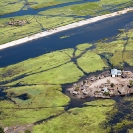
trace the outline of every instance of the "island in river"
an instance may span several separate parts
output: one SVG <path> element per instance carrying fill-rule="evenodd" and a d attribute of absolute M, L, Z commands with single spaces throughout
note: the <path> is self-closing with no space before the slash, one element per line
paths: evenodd
<path fill-rule="evenodd" d="M 70 91 L 70 94 L 82 99 L 90 97 L 103 98 L 111 98 L 113 96 L 119 96 L 117 95 L 123 96 L 129 94 L 133 94 L 133 73 L 130 71 L 123 71 L 115 69 L 111 69 L 111 73 L 110 71 L 106 71 L 97 76 L 92 77 L 88 78 L 80 83 L 78 84 L 75 83 L 72 88 L 69 88 L 68 91 Z M 118 77 L 115 77 L 116 76 Z"/>

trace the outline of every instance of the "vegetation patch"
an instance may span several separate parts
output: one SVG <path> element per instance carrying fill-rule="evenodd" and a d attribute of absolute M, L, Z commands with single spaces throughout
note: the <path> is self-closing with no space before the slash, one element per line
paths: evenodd
<path fill-rule="evenodd" d="M 3 100 L 4 101 L 0 101 L 0 111 L 2 112 L 0 116 L 0 123 L 1 121 L 4 126 L 9 126 L 13 125 L 24 124 L 33 123 L 42 119 L 45 119 L 51 116 L 59 114 L 64 111 L 64 107 L 62 106 L 66 106 L 68 104 L 69 100 L 69 98 L 65 95 L 60 92 L 61 91 L 61 87 L 60 86 L 50 85 L 35 85 L 37 86 L 32 86 L 16 87 L 6 90 L 7 94 L 7 97 L 11 99 L 14 102 Z M 29 97 L 30 95 L 29 99 L 25 100 L 23 100 L 17 97 L 22 95 L 24 94 L 28 94 Z"/>
<path fill-rule="evenodd" d="M 113 103 L 114 103 L 112 100 L 112 106 L 104 107 L 104 108 L 99 106 L 99 99 L 98 101 L 92 102 L 92 104 L 97 105 L 95 106 L 88 106 L 81 108 L 75 108 L 71 109 L 65 113 L 64 113 L 61 115 L 48 121 L 49 122 L 38 125 L 33 128 L 33 133 L 39 133 L 46 132 L 50 133 L 54 132 L 58 133 L 67 132 L 73 133 L 71 132 L 78 132 L 82 131 L 87 132 L 89 131 L 91 133 L 98 132 L 103 133 L 101 132 L 105 132 L 105 129 L 103 129 L 101 124 L 106 120 L 106 113 L 110 111 L 113 107 Z M 104 102 L 102 99 L 102 102 L 103 104 L 107 102 L 106 99 Z M 106 133 L 108 130 L 109 129 L 106 129 Z M 91 101 L 90 103 L 91 105 Z M 110 102 L 111 104 L 111 101 Z M 65 125 L 67 126 L 64 126 Z"/>
<path fill-rule="evenodd" d="M 90 72 L 94 72 L 98 70 L 103 70 L 104 67 L 107 67 L 104 63 L 100 56 L 93 52 L 89 51 L 85 53 L 82 57 L 77 60 L 79 65 L 84 71 L 89 73 Z"/>

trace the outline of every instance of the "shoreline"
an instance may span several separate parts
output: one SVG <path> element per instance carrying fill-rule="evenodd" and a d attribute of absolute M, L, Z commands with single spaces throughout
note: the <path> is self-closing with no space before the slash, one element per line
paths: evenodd
<path fill-rule="evenodd" d="M 129 8 L 127 8 L 123 10 L 115 12 L 109 14 L 101 15 L 103 16 L 99 16 L 92 18 L 88 18 L 90 19 L 83 20 L 76 22 L 63 26 L 59 27 L 55 29 L 53 29 L 46 31 L 31 35 L 32 36 L 29 36 L 16 40 L 3 44 L 0 45 L 0 50 L 10 47 L 22 44 L 22 43 L 26 43 L 26 42 L 30 41 L 43 37 L 51 35 L 62 31 L 78 27 L 88 24 L 89 24 L 102 20 L 113 17 L 128 13 L 129 11 L 133 11 L 133 7 Z"/>

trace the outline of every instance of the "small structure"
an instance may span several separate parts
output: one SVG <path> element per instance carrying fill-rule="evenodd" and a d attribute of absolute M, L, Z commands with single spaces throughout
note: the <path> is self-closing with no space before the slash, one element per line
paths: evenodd
<path fill-rule="evenodd" d="M 73 91 L 72 93 L 73 95 L 77 95 L 79 93 L 77 91 Z"/>
<path fill-rule="evenodd" d="M 113 69 L 111 69 L 111 73 L 112 77 L 121 76 L 122 72 L 121 70 Z"/>
<path fill-rule="evenodd" d="M 133 73 L 130 71 L 124 71 L 123 73 L 127 76 L 125 77 L 132 78 L 133 77 Z"/>
<path fill-rule="evenodd" d="M 105 88 L 102 88 L 102 92 L 105 93 L 109 93 L 109 91 L 107 87 L 103 87 Z"/>
<path fill-rule="evenodd" d="M 83 94 L 88 95 L 88 92 L 86 90 L 82 90 Z"/>
<path fill-rule="evenodd" d="M 119 88 L 118 91 L 120 94 L 121 95 L 125 95 L 126 93 L 126 91 L 124 87 L 123 88 Z"/>

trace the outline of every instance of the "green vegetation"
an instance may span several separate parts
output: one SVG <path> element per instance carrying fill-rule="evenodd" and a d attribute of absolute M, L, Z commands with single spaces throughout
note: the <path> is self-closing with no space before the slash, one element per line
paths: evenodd
<path fill-rule="evenodd" d="M 81 68 L 86 72 L 94 72 L 98 70 L 103 70 L 104 67 L 107 67 L 104 63 L 102 59 L 101 60 L 100 56 L 93 52 L 88 51 L 88 52 L 85 53 L 82 57 L 78 59 L 78 63 Z"/>
<path fill-rule="evenodd" d="M 129 129 L 129 131 L 128 129 L 129 133 L 133 133 L 133 129 Z"/>
<path fill-rule="evenodd" d="M 0 80 L 8 83 L 8 85 L 13 85 L 17 84 L 21 85 L 32 84 L 38 84 L 36 85 L 43 84 L 62 84 L 74 82 L 78 80 L 79 78 L 83 76 L 83 72 L 77 68 L 79 67 L 74 63 L 71 60 L 75 54 L 73 54 L 74 50 L 75 49 L 65 49 L 59 51 L 53 52 L 40 56 L 39 57 L 27 60 L 14 65 L 9 66 L 5 68 L 0 68 Z M 76 47 L 86 53 L 83 54 L 83 56 L 81 52 L 81 56 L 77 57 L 77 61 L 79 66 L 85 71 L 89 73 L 90 72 L 94 72 L 98 70 L 103 70 L 103 66 L 104 68 L 106 66 L 100 56 L 93 52 L 87 51 L 85 50 L 91 46 L 91 44 L 83 44 L 83 47 L 82 44 L 81 44 Z M 96 66 L 95 62 L 96 60 L 98 64 Z"/>
<path fill-rule="evenodd" d="M 116 85 L 113 83 L 111 83 L 111 87 L 114 87 Z"/>
<path fill-rule="evenodd" d="M 25 133 L 32 133 L 28 130 L 26 130 Z"/>
<path fill-rule="evenodd" d="M 132 36 L 133 38 L 132 29 L 131 29 L 127 31 L 123 30 L 125 32 L 122 32 L 119 34 L 114 38 L 113 37 L 114 41 L 109 42 L 103 41 L 105 40 L 96 43 L 96 47 L 93 51 L 98 54 L 103 55 L 101 56 L 105 63 L 106 65 L 106 61 L 108 61 L 114 66 L 123 66 L 124 63 L 126 63 L 130 65 L 131 66 L 133 66 L 133 59 L 132 61 L 133 55 L 133 50 L 132 52 L 133 48 L 132 47 L 133 41 Z"/>
<path fill-rule="evenodd" d="M 62 106 L 66 106 L 68 104 L 69 100 L 70 99 L 59 91 L 61 91 L 61 87 L 60 86 L 52 85 L 32 85 L 34 86 L 17 87 L 6 90 L 7 94 L 7 96 L 14 102 L 3 100 L 5 101 L 0 101 L 0 110 L 2 113 L 0 116 L 0 123 L 1 121 L 4 126 L 9 126 L 19 124 L 24 124 L 33 123 L 42 119 L 48 118 L 48 117 L 56 115 L 61 113 L 64 111 L 64 107 Z M 23 100 L 19 98 L 17 96 L 27 93 L 31 95 L 31 98 L 26 100 Z"/>
<path fill-rule="evenodd" d="M 4 133 L 4 131 L 2 127 L 0 127 L 0 133 Z"/>
<path fill-rule="evenodd" d="M 123 62 L 123 55 L 122 51 L 116 51 L 110 59 L 110 62 L 115 66 L 121 66 Z"/>
<path fill-rule="evenodd" d="M 65 3 L 76 1 L 80 1 L 78 0 L 49 0 L 45 1 L 41 0 L 35 0 L 34 2 L 38 3 L 30 7 L 34 8 L 32 9 L 37 9 L 45 7 L 52 6 Z M 33 2 L 33 0 L 28 0 L 29 2 Z"/>
<path fill-rule="evenodd" d="M 0 15 L 7 14 L 19 11 L 24 5 L 24 1 L 19 1 L 18 3 L 18 0 L 1 0 L 0 3 Z"/>
<path fill-rule="evenodd" d="M 96 52 L 100 54 L 101 53 L 115 53 L 117 51 L 122 51 L 124 47 L 124 45 L 126 41 L 125 40 L 117 39 L 118 40 L 114 41 L 108 43 L 104 42 L 105 43 L 101 42 L 97 43 Z"/>
<path fill-rule="evenodd" d="M 84 51 L 85 53 L 85 49 L 86 50 L 92 46 L 92 44 L 84 43 L 85 44 L 80 44 L 76 46 L 76 50 L 77 49 L 75 53 L 75 56 L 80 56 L 80 53 L 81 55 Z"/>
<path fill-rule="evenodd" d="M 33 133 L 41 133 L 45 132 L 50 133 L 54 132 L 57 133 L 68 132 L 70 133 L 83 131 L 86 132 L 95 133 L 97 132 L 102 133 L 106 131 L 107 132 L 109 132 L 109 129 L 103 129 L 102 124 L 106 119 L 106 113 L 110 111 L 112 109 L 115 102 L 112 100 L 99 100 L 95 101 L 86 103 L 87 107 L 80 108 L 76 108 L 70 109 L 70 110 L 55 118 L 54 118 L 46 123 L 38 125 L 33 128 Z M 67 126 L 64 126 L 65 125 Z"/>
<path fill-rule="evenodd" d="M 11 98 L 11 100 L 15 102 L 15 103 L 21 107 L 25 107 L 30 108 L 30 107 L 34 108 L 39 107 L 52 107 L 54 105 L 58 107 L 67 105 L 68 101 L 69 103 L 69 98 L 63 94 L 61 92 L 61 87 L 56 85 L 32 85 L 34 86 L 17 87 L 8 89 L 7 91 L 6 89 L 7 95 L 7 96 Z M 26 93 L 30 95 L 29 99 L 25 100 L 23 100 L 17 97 L 23 94 L 25 94 Z"/>

